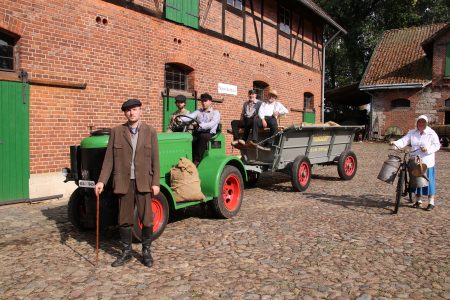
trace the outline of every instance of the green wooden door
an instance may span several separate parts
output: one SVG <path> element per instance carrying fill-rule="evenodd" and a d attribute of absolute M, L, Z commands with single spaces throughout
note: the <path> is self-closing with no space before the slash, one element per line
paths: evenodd
<path fill-rule="evenodd" d="M 165 15 L 167 19 L 171 20 L 176 22 L 193 28 L 198 29 L 199 17 L 199 0 L 166 0 L 165 7 Z"/>
<path fill-rule="evenodd" d="M 315 121 L 315 112 L 309 112 L 305 111 L 303 117 L 303 121 L 307 123 L 313 123 L 314 125 Z"/>
<path fill-rule="evenodd" d="M 22 96 L 24 89 L 22 83 L 0 81 L 0 202 L 4 202 L 14 200 L 29 199 L 29 178 L 30 174 L 29 155 L 29 85 L 25 85 L 25 97 Z"/>
<path fill-rule="evenodd" d="M 164 97 L 164 101 L 163 122 L 163 131 L 165 132 L 168 128 L 171 116 L 178 108 L 175 103 L 175 97 Z M 195 111 L 197 108 L 197 102 L 195 99 L 191 98 L 187 98 L 186 100 L 186 104 L 185 108 L 191 112 Z"/>

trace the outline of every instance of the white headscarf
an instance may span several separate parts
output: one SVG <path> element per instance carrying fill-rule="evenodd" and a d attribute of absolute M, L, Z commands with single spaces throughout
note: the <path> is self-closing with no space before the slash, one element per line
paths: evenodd
<path fill-rule="evenodd" d="M 428 117 L 425 115 L 420 115 L 416 120 L 416 129 L 417 127 L 417 122 L 421 119 L 425 120 L 426 122 L 426 128 L 428 125 Z"/>

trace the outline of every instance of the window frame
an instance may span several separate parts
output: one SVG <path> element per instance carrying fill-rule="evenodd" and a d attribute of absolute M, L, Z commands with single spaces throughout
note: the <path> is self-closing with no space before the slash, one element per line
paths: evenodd
<path fill-rule="evenodd" d="M 226 0 L 226 3 L 228 7 L 232 7 L 231 8 L 239 11 L 243 11 L 244 7 L 245 7 L 245 3 L 243 2 L 246 0 Z M 239 2 L 241 7 L 240 8 L 236 6 L 236 3 Z"/>
<path fill-rule="evenodd" d="M 399 98 L 397 99 L 391 100 L 390 105 L 391 109 L 409 109 L 411 106 L 411 101 L 408 99 L 403 98 Z M 407 102 L 407 106 L 402 104 L 406 104 Z"/>
<path fill-rule="evenodd" d="M 189 91 L 189 74 L 192 70 L 188 68 L 178 64 L 172 63 L 167 63 L 164 67 L 164 86 L 166 89 L 184 91 Z M 168 80 L 168 73 L 172 75 L 172 80 Z M 175 76 L 177 75 L 180 80 L 176 81 Z M 184 82 L 180 79 L 184 77 Z M 169 72 L 168 69 L 172 69 Z M 184 85 L 184 88 L 181 87 Z M 171 86 L 168 85 L 170 84 Z"/>
<path fill-rule="evenodd" d="M 7 45 L 7 47 L 10 47 L 11 53 L 11 55 L 4 56 L 3 57 L 1 51 L 0 54 L 0 62 L 4 59 L 10 60 L 11 62 L 11 68 L 2 68 L 2 66 L 0 63 L 0 72 L 13 72 L 17 71 L 18 61 L 17 45 L 18 43 L 19 38 L 15 35 L 8 32 L 0 29 L 0 40 L 4 41 Z"/>
<path fill-rule="evenodd" d="M 255 90 L 257 95 L 257 99 L 261 101 L 265 101 L 264 100 L 265 93 L 269 85 L 266 82 L 262 81 L 253 81 L 253 90 Z"/>
<path fill-rule="evenodd" d="M 291 15 L 290 11 L 284 6 L 280 5 L 278 7 L 278 22 L 277 26 L 279 31 L 285 34 L 290 35 L 291 35 Z M 286 19 L 287 21 L 289 23 L 286 23 Z M 286 29 L 286 25 L 287 27 L 289 29 Z"/>
<path fill-rule="evenodd" d="M 309 92 L 305 92 L 303 95 L 304 112 L 305 111 L 313 111 L 314 109 L 314 94 Z M 307 104 L 308 102 L 308 106 Z"/>

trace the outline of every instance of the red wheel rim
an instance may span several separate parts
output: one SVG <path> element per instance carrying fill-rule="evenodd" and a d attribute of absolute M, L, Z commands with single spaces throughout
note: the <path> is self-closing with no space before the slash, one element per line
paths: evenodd
<path fill-rule="evenodd" d="M 353 157 L 352 156 L 348 156 L 345 160 L 344 165 L 344 171 L 347 176 L 351 176 L 354 172 L 355 168 L 355 161 Z"/>
<path fill-rule="evenodd" d="M 301 186 L 305 186 L 308 183 L 310 174 L 309 166 L 307 162 L 302 162 L 300 165 L 298 173 L 298 179 Z"/>
<path fill-rule="evenodd" d="M 238 180 L 237 176 L 233 175 L 229 175 L 226 179 L 224 183 L 222 193 L 222 197 L 225 207 L 227 210 L 231 211 L 235 210 L 238 206 L 240 201 L 241 191 L 240 181 Z"/>
<path fill-rule="evenodd" d="M 164 210 L 162 205 L 161 202 L 154 198 L 153 197 L 152 201 L 153 225 L 153 232 L 156 232 L 161 226 L 163 222 L 164 216 Z"/>

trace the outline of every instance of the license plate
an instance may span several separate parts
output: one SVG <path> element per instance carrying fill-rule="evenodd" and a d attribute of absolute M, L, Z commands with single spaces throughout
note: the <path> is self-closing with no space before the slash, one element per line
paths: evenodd
<path fill-rule="evenodd" d="M 95 181 L 81 180 L 79 180 L 79 185 L 80 187 L 89 188 L 95 188 Z"/>

